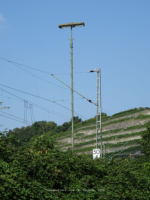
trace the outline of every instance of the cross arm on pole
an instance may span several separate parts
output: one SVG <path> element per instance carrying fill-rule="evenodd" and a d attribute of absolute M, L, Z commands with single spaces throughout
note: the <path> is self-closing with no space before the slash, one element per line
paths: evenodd
<path fill-rule="evenodd" d="M 93 102 L 91 102 L 93 101 L 89 99 L 84 96 L 75 90 L 74 89 L 72 90 L 81 96 L 91 103 L 97 106 L 97 104 Z M 72 88 L 65 83 L 59 79 L 53 74 L 51 74 L 52 76 L 58 80 L 71 89 Z"/>

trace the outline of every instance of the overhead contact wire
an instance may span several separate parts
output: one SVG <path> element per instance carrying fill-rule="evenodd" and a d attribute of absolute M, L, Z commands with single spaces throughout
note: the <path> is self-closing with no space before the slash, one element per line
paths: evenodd
<path fill-rule="evenodd" d="M 33 74 L 34 73 L 29 72 L 21 67 L 14 63 L 11 64 L 13 64 L 19 68 L 30 74 L 35 77 L 36 77 L 44 81 L 54 85 L 58 87 L 62 88 L 62 87 L 55 84 L 47 80 Z M 63 86 L 64 89 L 69 90 L 68 88 L 64 88 Z"/>
<path fill-rule="evenodd" d="M 7 60 L 9 59 L 5 59 L 1 57 L 0 58 L 0 59 L 4 60 L 13 64 L 21 65 L 21 66 L 29 68 L 34 70 L 39 71 L 43 73 L 50 74 L 51 76 L 52 73 L 41 70 L 31 67 L 24 65 L 13 61 Z M 57 75 L 69 74 L 72 75 L 70 73 L 61 73 L 57 74 L 54 75 Z M 88 73 L 86 72 L 73 72 L 76 73 Z"/>
<path fill-rule="evenodd" d="M 43 107 L 39 105 L 29 101 L 28 102 L 32 104 L 38 108 L 45 110 L 51 113 L 60 117 L 68 120 L 70 118 L 66 116 L 56 112 Z M 25 101 L 23 98 L 19 97 L 18 96 L 11 93 L 5 90 L 4 89 L 5 92 L 20 99 L 21 100 L 15 99 L 14 100 L 22 101 Z M 6 97 L 9 98 L 11 97 Z"/>
<path fill-rule="evenodd" d="M 2 84 L 0 84 L 1 86 L 12 89 L 13 90 L 15 90 L 29 95 L 43 99 L 43 100 L 51 102 L 56 104 L 57 105 L 58 105 L 70 111 L 71 111 L 71 110 L 57 103 L 45 98 L 39 96 L 39 97 L 36 95 L 31 94 L 17 89 L 7 86 L 6 86 Z M 82 117 L 86 119 L 89 119 L 75 112 L 73 113 L 77 114 Z"/>

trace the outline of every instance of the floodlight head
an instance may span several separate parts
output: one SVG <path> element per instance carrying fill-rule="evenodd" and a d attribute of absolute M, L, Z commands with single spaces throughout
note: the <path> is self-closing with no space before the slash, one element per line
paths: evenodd
<path fill-rule="evenodd" d="M 68 28 L 81 27 L 85 26 L 84 22 L 75 22 L 77 23 L 69 22 L 71 23 L 63 24 L 59 24 L 58 27 L 61 28 Z"/>

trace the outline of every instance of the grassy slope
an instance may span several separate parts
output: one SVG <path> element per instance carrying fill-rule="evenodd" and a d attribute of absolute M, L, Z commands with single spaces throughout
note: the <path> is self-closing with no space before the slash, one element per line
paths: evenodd
<path fill-rule="evenodd" d="M 95 137 L 95 134 L 88 135 L 84 136 L 84 133 L 81 133 L 82 131 L 87 130 L 87 131 L 90 130 L 95 129 L 95 123 L 94 123 L 89 120 L 89 122 L 83 125 L 77 126 L 75 127 L 75 131 L 77 134 L 75 134 L 75 139 L 83 138 L 82 139 L 82 140 L 90 138 L 91 140 L 86 142 L 82 142 L 78 144 L 75 144 L 75 147 L 81 148 L 73 151 L 78 152 L 84 152 L 91 151 L 91 154 L 95 144 L 96 140 L 92 140 L 93 137 Z M 142 115 L 142 110 L 140 110 L 136 111 L 128 112 L 112 116 L 112 117 L 109 116 L 102 119 L 102 127 L 103 127 L 114 124 L 133 120 L 133 117 L 131 117 L 129 116 L 136 113 L 139 114 L 138 117 L 134 117 L 134 121 L 135 120 L 137 120 L 150 119 L 150 116 L 148 115 Z M 103 141 L 108 141 L 114 140 L 112 141 L 122 138 L 127 138 L 140 135 L 145 131 L 138 132 L 134 132 L 130 134 L 123 134 L 115 136 L 111 136 L 111 134 L 116 133 L 122 131 L 128 131 L 136 129 L 138 129 L 146 127 L 146 124 L 142 125 L 139 125 L 128 127 L 125 129 L 117 129 L 103 132 L 103 135 L 110 133 L 110 137 L 105 138 L 104 136 Z M 119 142 L 116 144 L 111 144 L 107 145 L 106 150 L 110 148 L 114 148 L 123 146 L 124 147 L 131 145 L 137 144 L 139 145 L 135 147 L 131 147 L 123 151 L 123 152 L 134 151 L 141 148 L 140 145 L 140 139 L 136 139 L 129 141 Z M 69 131 L 64 133 L 60 135 L 58 134 L 54 136 L 56 139 L 56 141 L 62 139 L 71 137 L 71 130 Z M 64 143 L 61 144 L 61 142 L 57 147 L 60 149 L 64 147 L 64 146 L 72 148 L 71 147 L 71 143 L 64 142 Z M 88 147 L 84 147 L 84 145 L 88 145 L 93 144 L 93 146 Z M 78 133 L 77 132 L 80 130 L 80 133 Z M 111 154 L 113 153 L 109 153 L 108 155 Z M 119 118 L 122 117 L 122 119 Z"/>

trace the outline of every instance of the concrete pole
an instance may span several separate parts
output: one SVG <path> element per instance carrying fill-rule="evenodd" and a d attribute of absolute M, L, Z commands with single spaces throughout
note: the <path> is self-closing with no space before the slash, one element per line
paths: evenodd
<path fill-rule="evenodd" d="M 71 51 L 71 102 L 72 116 L 72 154 L 74 150 L 74 117 L 73 119 L 74 115 L 74 109 L 73 94 L 73 48 L 72 33 L 72 26 L 71 29 L 71 41 L 70 45 Z"/>

